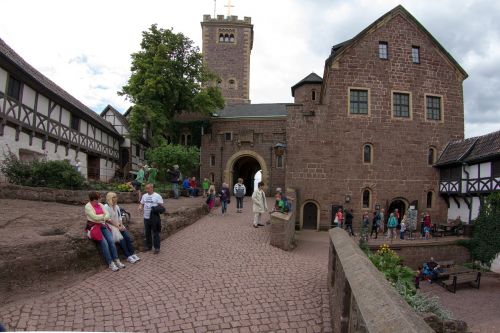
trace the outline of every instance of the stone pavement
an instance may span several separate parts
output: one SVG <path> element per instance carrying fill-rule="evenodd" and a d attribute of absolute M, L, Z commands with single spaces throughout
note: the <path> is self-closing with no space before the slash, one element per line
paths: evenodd
<path fill-rule="evenodd" d="M 330 332 L 327 285 L 328 255 L 328 234 L 311 231 L 301 231 L 298 236 L 298 247 L 289 253 L 269 246 L 270 226 L 254 229 L 251 224 L 250 202 L 247 198 L 244 214 L 236 214 L 234 203 L 229 206 L 230 213 L 225 216 L 207 216 L 163 241 L 160 255 L 142 253 L 140 262 L 117 272 L 106 270 L 94 275 L 75 285 L 49 295 L 0 306 L 0 320 L 8 330 L 43 330 L 173 332 L 177 331 L 194 332 L 222 331 L 227 332 Z"/>

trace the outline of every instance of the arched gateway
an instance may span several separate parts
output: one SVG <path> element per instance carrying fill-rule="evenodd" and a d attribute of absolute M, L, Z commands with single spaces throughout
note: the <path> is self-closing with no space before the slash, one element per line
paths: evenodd
<path fill-rule="evenodd" d="M 253 182 L 256 171 L 262 170 L 262 180 L 265 184 L 265 190 L 267 189 L 269 178 L 269 172 L 264 159 L 260 155 L 253 151 L 247 150 L 243 150 L 233 154 L 228 160 L 224 172 L 224 182 L 228 184 L 232 188 L 239 177 L 244 178 L 244 183 L 247 189 L 247 195 L 252 195 L 254 186 Z"/>

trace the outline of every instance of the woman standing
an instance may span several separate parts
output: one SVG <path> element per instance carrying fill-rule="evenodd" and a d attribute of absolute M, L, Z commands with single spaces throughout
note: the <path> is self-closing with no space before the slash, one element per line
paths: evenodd
<path fill-rule="evenodd" d="M 113 272 L 125 267 L 118 258 L 116 247 L 115 247 L 111 231 L 106 223 L 110 218 L 110 216 L 104 207 L 99 201 L 99 192 L 89 192 L 89 202 L 85 206 L 85 211 L 87 219 L 87 224 L 86 228 L 88 237 L 100 244 L 104 258 L 109 267 Z"/>
<path fill-rule="evenodd" d="M 120 209 L 117 203 L 117 194 L 113 192 L 109 192 L 106 196 L 106 204 L 104 207 L 110 216 L 110 222 L 109 226 L 111 230 L 114 243 L 119 242 L 124 254 L 127 258 L 127 262 L 134 263 L 141 259 L 134 254 L 135 250 L 133 244 L 133 242 L 128 232 L 122 222 L 122 218 Z"/>
<path fill-rule="evenodd" d="M 254 192 L 252 196 L 254 217 L 253 224 L 253 225 L 256 229 L 259 226 L 263 226 L 265 225 L 261 223 L 261 217 L 262 213 L 264 213 L 268 211 L 268 209 L 265 194 L 263 190 L 264 182 L 259 182 L 258 185 L 258 189 Z"/>
<path fill-rule="evenodd" d="M 396 218 L 394 213 L 391 213 L 388 221 L 388 225 L 389 235 L 391 240 L 395 237 L 396 229 L 398 222 L 397 218 Z"/>
<path fill-rule="evenodd" d="M 220 197 L 222 213 L 222 216 L 224 216 L 227 211 L 227 206 L 230 202 L 230 191 L 227 183 L 223 183 L 222 186 L 222 187 L 219 191 L 218 196 Z"/>
<path fill-rule="evenodd" d="M 216 190 L 214 184 L 211 184 L 208 189 L 207 200 L 206 202 L 208 206 L 209 212 L 209 214 L 212 214 L 212 211 L 215 205 L 216 195 Z"/>

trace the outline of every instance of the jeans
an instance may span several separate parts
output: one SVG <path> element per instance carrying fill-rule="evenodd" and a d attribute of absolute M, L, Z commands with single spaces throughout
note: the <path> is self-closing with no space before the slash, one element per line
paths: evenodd
<path fill-rule="evenodd" d="M 123 237 L 124 238 L 120 241 L 120 245 L 124 253 L 127 258 L 135 253 L 135 250 L 133 245 L 133 241 L 128 232 L 129 231 L 123 230 L 125 231 L 120 231 Z"/>
<path fill-rule="evenodd" d="M 222 215 L 223 214 L 227 211 L 227 201 L 223 200 L 221 200 Z"/>
<path fill-rule="evenodd" d="M 118 256 L 116 248 L 113 239 L 111 231 L 109 230 L 104 226 L 100 228 L 103 236 L 103 239 L 99 242 L 101 247 L 102 252 L 106 262 L 108 265 L 114 260 L 118 259 Z"/>
<path fill-rule="evenodd" d="M 354 236 L 354 233 L 352 228 L 352 224 L 346 224 L 345 229 L 351 236 Z"/>
<path fill-rule="evenodd" d="M 188 191 L 190 196 L 197 197 L 199 192 L 199 189 L 197 188 L 190 188 Z"/>
<path fill-rule="evenodd" d="M 378 226 L 374 225 L 371 230 L 370 237 L 374 234 L 372 233 L 375 233 L 375 237 L 377 240 L 378 236 Z"/>
<path fill-rule="evenodd" d="M 404 240 L 404 236 L 405 232 L 404 231 L 400 231 L 400 239 L 403 240 Z"/>
<path fill-rule="evenodd" d="M 243 197 L 236 197 L 237 210 L 238 209 L 242 209 L 243 207 Z"/>
<path fill-rule="evenodd" d="M 145 239 L 145 246 L 147 249 L 151 249 L 153 247 L 158 250 L 160 249 L 160 234 L 157 230 L 152 228 L 152 223 L 151 219 L 146 219 L 145 217 L 144 221 Z"/>
<path fill-rule="evenodd" d="M 175 200 L 176 199 L 180 198 L 179 197 L 179 186 L 177 182 L 173 183 L 172 184 L 172 188 Z"/>

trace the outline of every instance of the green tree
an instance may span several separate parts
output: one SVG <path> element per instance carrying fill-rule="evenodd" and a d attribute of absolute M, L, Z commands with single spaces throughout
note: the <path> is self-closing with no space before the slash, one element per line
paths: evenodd
<path fill-rule="evenodd" d="M 485 200 L 483 204 L 478 218 L 474 222 L 474 234 L 469 246 L 473 258 L 480 261 L 486 265 L 490 265 L 500 251 L 500 233 L 497 231 L 500 230 L 500 192 L 496 192 L 489 195 Z"/>
<path fill-rule="evenodd" d="M 140 137 L 146 125 L 153 139 L 152 146 L 158 146 L 164 141 L 164 137 L 174 116 L 183 111 L 197 112 L 207 114 L 216 111 L 224 106 L 224 101 L 219 89 L 215 86 L 216 76 L 209 71 L 204 64 L 199 48 L 194 46 L 192 41 L 181 33 L 175 33 L 170 29 L 159 28 L 155 24 L 150 27 L 148 31 L 144 31 L 140 51 L 132 54 L 131 75 L 127 85 L 123 86 L 119 95 L 125 95 L 134 105 L 131 113 L 130 124 L 131 138 L 136 141 Z"/>
<path fill-rule="evenodd" d="M 195 147 L 189 147 L 180 145 L 168 144 L 164 142 L 158 147 L 149 149 L 146 153 L 146 157 L 151 163 L 156 162 L 160 170 L 163 172 L 177 164 L 184 175 L 189 174 L 199 166 L 199 149 Z"/>

